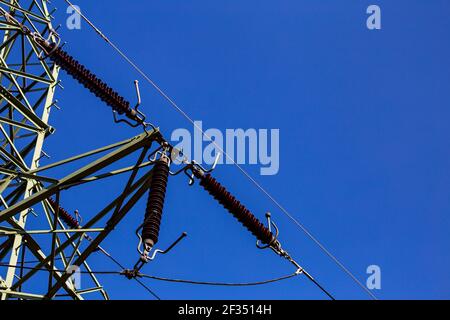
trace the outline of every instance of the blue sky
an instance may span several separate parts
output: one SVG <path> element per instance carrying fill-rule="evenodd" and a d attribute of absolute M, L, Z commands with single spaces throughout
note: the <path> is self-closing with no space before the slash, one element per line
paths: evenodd
<path fill-rule="evenodd" d="M 449 2 L 444 0 L 422 1 L 295 1 L 237 0 L 219 1 L 80 1 L 75 2 L 114 41 L 122 48 L 196 120 L 202 120 L 204 128 L 253 128 L 280 129 L 280 170 L 276 176 L 259 176 L 259 166 L 244 166 L 271 194 L 297 218 L 365 284 L 367 265 L 380 265 L 382 273 L 382 289 L 373 291 L 381 299 L 450 298 L 449 217 L 449 120 L 450 87 Z M 190 236 L 171 253 L 146 266 L 142 272 L 162 276 L 210 281 L 252 281 L 284 275 L 293 271 L 291 265 L 268 251 L 256 250 L 253 238 L 198 186 L 189 187 L 182 176 L 170 180 L 160 241 L 163 248 L 185 230 Z M 60 9 L 55 14 L 67 50 L 125 96 L 134 101 L 133 79 L 140 79 L 144 111 L 167 137 L 177 127 L 193 130 L 192 126 L 174 110 L 83 22 L 81 31 L 65 28 L 66 4 L 60 0 L 52 2 Z M 109 109 L 62 72 L 65 90 L 57 93 L 62 111 L 53 112 L 51 122 L 59 131 L 49 139 L 44 150 L 57 160 L 138 134 L 137 130 L 114 124 Z M 265 211 L 270 210 L 281 230 L 280 239 L 286 248 L 327 288 L 339 299 L 367 299 L 367 295 L 327 257 L 233 166 L 223 165 L 214 174 L 263 220 Z M 163 299 L 323 299 L 323 294 L 304 278 L 259 287 L 239 288 L 202 287 L 146 281 Z M 131 268 L 137 258 L 135 229 L 142 222 L 145 203 L 144 199 L 105 242 L 103 246 Z M 123 178 L 63 194 L 61 201 L 68 210 L 78 209 L 87 218 L 92 210 L 100 210 L 123 185 Z M 118 276 L 99 276 L 113 299 L 146 299 L 151 297 L 135 283 Z M 366 8 L 371 4 L 380 5 L 382 12 L 382 30 L 370 31 L 366 28 Z M 116 270 L 115 266 L 97 253 L 90 261 L 95 270 Z"/>

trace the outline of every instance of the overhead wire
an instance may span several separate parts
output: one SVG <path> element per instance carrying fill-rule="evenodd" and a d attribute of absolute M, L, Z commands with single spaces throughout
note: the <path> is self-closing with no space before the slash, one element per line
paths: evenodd
<path fill-rule="evenodd" d="M 155 276 L 139 273 L 138 276 L 143 278 L 147 278 L 159 281 L 188 284 L 198 285 L 217 286 L 232 286 L 237 287 L 242 286 L 240 287 L 247 286 L 255 286 L 268 284 L 285 280 L 292 278 L 299 275 L 301 273 L 294 273 L 284 276 L 267 280 L 251 282 L 234 283 L 228 282 L 216 282 L 200 281 L 181 279 L 175 279 Z"/>
<path fill-rule="evenodd" d="M 49 196 L 48 200 L 50 204 L 54 209 L 59 211 L 61 215 L 60 217 L 71 229 L 76 229 L 81 227 L 80 223 L 77 219 L 67 212 L 67 210 L 62 207 L 53 199 Z M 108 252 L 100 246 L 98 246 L 97 249 L 106 256 L 117 265 L 124 270 L 124 266 Z M 158 300 L 161 300 L 159 296 L 151 289 L 143 283 L 137 279 L 135 279 L 140 285 L 154 297 Z M 90 236 L 84 235 L 84 236 L 89 242 L 93 242 Z"/>
<path fill-rule="evenodd" d="M 73 273 L 79 272 L 81 274 L 102 275 L 121 275 L 123 274 L 119 271 L 77 271 Z M 134 280 L 141 285 L 144 289 L 152 295 L 158 300 L 162 299 L 151 289 L 144 283 L 138 279 Z M 24 271 L 25 270 L 42 271 L 50 272 L 51 271 L 45 268 L 40 268 L 23 266 Z M 0 267 L 19 267 L 17 264 L 17 266 L 6 264 L 0 264 Z M 66 273 L 67 273 L 67 271 L 61 270 L 53 270 L 53 272 Z"/>
<path fill-rule="evenodd" d="M 99 250 L 106 256 L 115 264 L 121 268 L 123 270 L 125 269 L 124 265 L 121 263 L 120 263 L 118 259 L 114 258 L 111 254 L 101 247 L 99 247 Z M 157 294 L 144 283 L 138 279 L 136 278 L 133 279 L 148 292 L 158 300 L 161 300 L 160 296 Z"/>
<path fill-rule="evenodd" d="M 73 274 L 77 273 L 84 274 L 120 274 L 120 271 L 80 271 L 82 270 L 74 271 L 76 270 L 71 271 L 55 269 L 54 268 L 53 272 L 62 273 L 68 273 Z M 41 271 L 51 272 L 52 271 L 48 269 L 43 267 L 37 268 L 39 267 L 33 267 L 23 266 L 23 270 Z M 0 267 L 17 268 L 21 267 L 19 266 L 21 265 L 15 265 L 0 263 Z"/>
<path fill-rule="evenodd" d="M 223 153 L 226 158 L 231 161 L 248 180 L 253 184 L 277 207 L 302 231 L 345 273 L 374 300 L 378 299 L 367 287 L 363 285 L 349 269 L 334 255 L 295 217 L 283 206 L 259 183 L 240 165 L 219 146 L 216 141 L 209 136 L 166 92 L 161 88 L 126 54 L 99 29 L 90 19 L 68 0 L 63 0 L 81 16 L 102 39 L 106 42 L 126 61 L 174 108 L 210 141 L 214 144 L 219 151 Z"/>
<path fill-rule="evenodd" d="M 42 261 L 34 260 L 25 261 L 20 264 L 21 269 L 25 270 L 42 271 L 50 271 L 45 268 L 40 268 L 25 266 L 27 264 L 39 263 Z M 99 251 L 101 252 L 122 269 L 126 268 L 116 259 L 109 253 L 105 250 L 99 246 Z M 138 279 L 134 280 L 139 284 L 148 292 L 154 297 L 158 300 L 161 300 L 160 296 L 157 294 L 145 284 Z M 80 273 L 93 274 L 120 274 L 120 272 L 96 272 L 80 271 Z M 14 266 L 0 263 L 0 267 L 20 267 L 18 266 Z M 58 260 L 62 260 L 62 257 L 55 257 L 54 261 Z M 53 271 L 58 272 L 65 272 L 67 271 L 55 270 Z"/>
<path fill-rule="evenodd" d="M 155 280 L 175 283 L 179 283 L 199 285 L 218 286 L 252 286 L 263 285 L 281 281 L 289 279 L 297 276 L 301 274 L 297 272 L 287 275 L 266 280 L 257 281 L 251 282 L 216 282 L 200 281 L 181 279 L 176 279 L 156 276 L 140 273 L 136 273 L 136 277 L 142 278 L 146 278 Z M 73 271 L 69 272 L 64 270 L 53 270 L 54 272 L 65 273 L 71 273 L 90 274 L 97 275 L 95 274 L 108 275 L 123 275 L 125 271 L 101 271 L 103 270 L 95 271 Z M 44 271 L 48 272 L 51 271 L 45 268 L 29 267 L 24 266 L 24 270 Z M 0 263 L 0 267 L 20 267 L 17 265 L 13 265 Z"/>

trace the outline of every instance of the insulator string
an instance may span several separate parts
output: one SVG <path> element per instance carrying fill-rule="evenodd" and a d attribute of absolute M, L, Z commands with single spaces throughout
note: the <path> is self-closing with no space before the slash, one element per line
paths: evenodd
<path fill-rule="evenodd" d="M 78 61 L 65 51 L 63 50 L 54 43 L 49 43 L 41 39 L 37 39 L 46 52 L 49 58 L 92 93 L 119 114 L 124 115 L 131 120 L 144 125 L 143 119 L 139 117 L 137 112 L 130 106 L 130 102 L 109 86 Z"/>
<path fill-rule="evenodd" d="M 345 273 L 363 290 L 373 299 L 377 300 L 376 296 L 365 286 L 361 283 L 351 271 L 334 255 L 330 251 L 296 218 L 258 182 L 241 166 L 212 139 L 176 102 L 154 81 L 123 51 L 102 32 L 85 14 L 81 12 L 68 0 L 63 0 L 69 5 L 92 27 L 94 31 L 114 49 L 122 58 L 146 80 L 168 103 L 187 120 L 209 140 L 217 147 L 219 151 L 223 153 L 225 157 L 230 160 L 249 181 L 253 184 L 276 206 L 291 220 L 293 224 L 297 226 L 301 231 L 317 245 L 322 252 L 323 252 Z"/>
<path fill-rule="evenodd" d="M 152 178 L 150 186 L 144 221 L 142 231 L 142 237 L 144 244 L 152 248 L 158 241 L 161 223 L 168 180 L 169 172 L 168 160 L 166 157 L 162 157 L 154 164 Z"/>
<path fill-rule="evenodd" d="M 207 191 L 226 209 L 240 222 L 258 239 L 263 243 L 267 245 L 272 243 L 275 239 L 271 231 L 260 221 L 222 185 L 213 177 L 209 174 L 199 174 L 197 175 L 200 180 L 200 185 Z"/>
<path fill-rule="evenodd" d="M 47 200 L 55 212 L 59 212 L 59 217 L 66 225 L 72 229 L 77 229 L 81 228 L 79 221 L 66 210 L 57 203 L 53 198 L 49 197 Z"/>

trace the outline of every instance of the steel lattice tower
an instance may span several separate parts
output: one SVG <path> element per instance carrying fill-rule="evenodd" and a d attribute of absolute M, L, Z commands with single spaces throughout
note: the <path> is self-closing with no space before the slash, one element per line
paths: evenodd
<path fill-rule="evenodd" d="M 24 35 L 6 17 L 2 17 L 0 23 L 3 34 L 3 42 L 1 46 L 0 57 L 1 85 L 0 89 L 1 103 L 1 109 L 0 128 L 3 138 L 0 146 L 1 172 L 3 176 L 0 187 L 2 206 L 7 207 L 20 199 L 26 199 L 33 193 L 33 189 L 38 181 L 30 179 L 17 181 L 17 174 L 29 172 L 37 168 L 43 151 L 44 140 L 53 130 L 48 123 L 58 79 L 59 69 L 55 66 L 49 66 L 46 62 L 39 59 L 39 51 L 34 40 Z M 4 9 L 10 13 L 12 17 L 26 24 L 42 34 L 48 34 L 52 27 L 46 1 L 28 1 L 25 7 L 24 1 L 1 1 Z M 14 266 L 18 264 L 23 242 L 23 235 L 15 234 L 8 237 L 1 247 L 0 257 L 4 257 L 9 252 L 9 264 Z M 28 215 L 32 208 L 28 208 L 7 221 L 12 227 L 25 229 Z M 2 287 L 11 288 L 17 274 L 17 268 L 9 267 Z M 2 298 L 8 297 L 3 293 Z"/>
<path fill-rule="evenodd" d="M 60 295 L 76 299 L 83 299 L 83 295 L 96 292 L 108 300 L 108 295 L 86 262 L 90 254 L 102 249 L 99 245 L 136 203 L 147 192 L 151 176 L 151 170 L 141 174 L 141 169 L 153 164 L 143 162 L 152 142 L 161 140 L 158 130 L 143 133 L 135 137 L 45 166 L 40 166 L 40 160 L 47 155 L 43 150 L 44 140 L 55 132 L 50 123 L 50 112 L 56 107 L 54 95 L 59 85 L 58 78 L 60 67 L 46 57 L 42 49 L 42 39 L 58 44 L 58 37 L 52 26 L 51 15 L 46 0 L 0 0 L 0 26 L 3 36 L 0 52 L 0 215 L 0 261 L 3 265 L 0 269 L 0 295 L 2 299 L 50 299 Z M 83 226 L 59 204 L 60 194 L 64 190 L 124 173 L 131 173 L 123 191 L 102 210 L 83 222 Z M 61 178 L 51 178 L 40 172 L 64 165 L 88 157 L 97 157 L 92 162 Z M 101 173 L 97 172 L 136 152 L 139 162 L 128 167 Z M 89 276 L 83 276 L 83 288 L 77 287 L 76 278 L 67 272 L 73 266 L 82 268 Z M 43 230 L 30 230 L 28 221 L 31 215 L 33 219 L 40 219 L 48 227 Z M 28 285 L 35 278 L 39 279 L 40 286 Z"/>
<path fill-rule="evenodd" d="M 267 227 L 210 174 L 215 168 L 206 169 L 193 160 L 183 159 L 182 168 L 171 172 L 172 159 L 182 157 L 182 153 L 165 140 L 157 128 L 147 122 L 145 114 L 139 110 L 140 100 L 139 86 L 136 80 L 137 102 L 135 106 L 68 53 L 61 48 L 59 36 L 52 26 L 52 18 L 46 0 L 0 0 L 0 28 L 4 36 L 0 50 L 0 299 L 40 299 L 69 298 L 81 300 L 88 294 L 96 294 L 108 300 L 106 291 L 87 262 L 93 252 L 101 252 L 121 268 L 108 272 L 136 280 L 150 292 L 155 294 L 139 280 L 141 268 L 158 254 L 165 254 L 186 236 L 185 232 L 166 250 L 156 249 L 162 218 L 166 190 L 169 177 L 184 173 L 188 176 L 190 186 L 196 181 L 221 205 L 228 211 L 258 240 L 256 244 L 259 249 L 270 249 L 296 267 L 295 275 L 304 274 L 329 297 L 334 298 L 283 249 L 278 238 L 278 229 L 267 213 Z M 116 122 L 143 130 L 141 134 L 119 142 L 48 164 L 40 165 L 40 160 L 48 155 L 43 150 L 44 140 L 56 132 L 50 121 L 50 112 L 56 107 L 55 92 L 59 85 L 58 76 L 61 69 L 98 98 L 98 102 L 111 108 Z M 148 198 L 142 225 L 136 231 L 138 242 L 138 260 L 133 269 L 126 269 L 100 245 L 146 193 Z M 81 221 L 61 204 L 61 196 L 66 190 L 76 188 L 118 175 L 127 176 L 123 179 L 124 187 L 97 212 L 88 212 Z M 58 178 L 52 169 L 71 166 L 68 174 Z M 147 80 L 173 105 L 179 107 L 146 76 Z M 77 280 L 78 271 L 84 273 L 82 287 Z M 123 167 L 124 159 L 131 162 Z M 79 165 L 79 160 L 84 160 L 84 165 Z"/>

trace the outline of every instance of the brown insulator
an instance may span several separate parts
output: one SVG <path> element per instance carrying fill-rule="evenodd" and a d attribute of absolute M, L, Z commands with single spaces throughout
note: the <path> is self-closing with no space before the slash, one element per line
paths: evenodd
<path fill-rule="evenodd" d="M 61 220 L 69 227 L 72 229 L 78 229 L 81 227 L 77 219 L 74 217 L 63 208 L 57 204 L 57 203 L 53 198 L 49 197 L 48 200 L 54 211 L 57 212 L 58 210 L 58 215 Z"/>
<path fill-rule="evenodd" d="M 242 204 L 215 179 L 209 174 L 202 174 L 196 171 L 196 175 L 200 180 L 200 185 L 207 191 L 226 209 L 240 222 L 258 239 L 264 244 L 268 245 L 274 243 L 275 238 L 271 231 L 265 226 Z"/>
<path fill-rule="evenodd" d="M 168 180 L 169 172 L 168 159 L 165 157 L 161 157 L 155 164 L 153 168 L 152 180 L 151 181 L 148 199 L 142 231 L 142 236 L 145 246 L 152 248 L 158 241 L 159 234 L 162 217 L 165 198 Z"/>
<path fill-rule="evenodd" d="M 130 102 L 121 96 L 114 90 L 96 76 L 89 70 L 66 52 L 55 44 L 40 40 L 40 44 L 48 55 L 48 57 L 86 88 L 92 92 L 92 93 L 118 113 L 127 117 L 131 120 L 144 125 L 144 120 L 139 117 L 136 111 L 130 106 Z"/>

